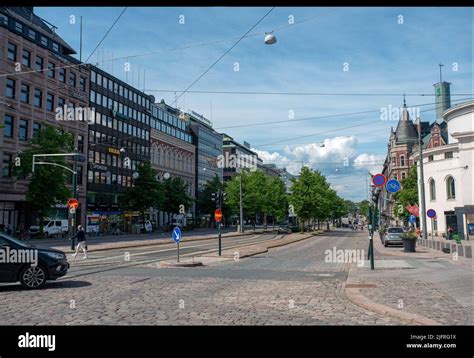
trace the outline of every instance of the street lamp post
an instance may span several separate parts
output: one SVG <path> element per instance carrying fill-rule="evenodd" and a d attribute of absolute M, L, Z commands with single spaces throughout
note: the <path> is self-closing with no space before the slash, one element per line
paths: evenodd
<path fill-rule="evenodd" d="M 239 176 L 240 180 L 240 189 L 239 193 L 240 205 L 240 228 L 239 232 L 242 233 L 244 232 L 243 213 L 243 209 L 242 190 L 242 174 L 241 172 Z"/>
<path fill-rule="evenodd" d="M 34 174 L 36 165 L 48 165 L 57 166 L 69 171 L 73 174 L 73 193 L 75 199 L 77 199 L 77 172 L 76 168 L 77 164 L 77 157 L 81 153 L 54 153 L 50 154 L 34 154 L 32 162 L 32 171 Z M 66 157 L 69 156 L 74 156 L 74 169 L 70 169 L 70 168 L 57 163 L 41 161 L 37 162 L 36 159 L 38 157 Z M 71 237 L 71 250 L 74 250 L 75 244 L 74 246 L 74 241 L 73 236 L 74 238 L 75 216 L 75 211 L 72 221 L 73 234 Z"/>
<path fill-rule="evenodd" d="M 418 118 L 418 136 L 419 156 L 419 160 L 420 176 L 419 180 L 420 194 L 420 221 L 422 232 L 422 238 L 426 240 L 427 238 L 426 216 L 425 197 L 424 177 L 423 164 L 423 155 L 421 135 L 421 118 Z"/>

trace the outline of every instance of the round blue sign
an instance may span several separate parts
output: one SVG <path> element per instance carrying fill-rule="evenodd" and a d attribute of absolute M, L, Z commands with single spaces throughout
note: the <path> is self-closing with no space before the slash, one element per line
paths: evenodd
<path fill-rule="evenodd" d="M 432 218 L 436 217 L 436 211 L 433 209 L 429 209 L 427 212 L 427 216 L 430 218 Z"/>
<path fill-rule="evenodd" d="M 387 190 L 392 193 L 395 193 L 400 190 L 401 186 L 399 181 L 395 179 L 392 179 L 387 182 L 386 187 Z"/>
<path fill-rule="evenodd" d="M 175 227 L 172 234 L 172 238 L 174 242 L 178 244 L 180 242 L 181 236 L 181 231 L 179 227 Z"/>

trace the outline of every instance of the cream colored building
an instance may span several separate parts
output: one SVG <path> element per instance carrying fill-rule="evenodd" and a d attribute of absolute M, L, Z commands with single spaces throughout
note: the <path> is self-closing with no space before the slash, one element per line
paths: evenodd
<path fill-rule="evenodd" d="M 437 215 L 434 221 L 427 217 L 427 231 L 430 236 L 433 230 L 435 235 L 445 234 L 450 226 L 463 239 L 474 239 L 474 195 L 473 191 L 474 143 L 474 101 L 469 101 L 455 106 L 445 111 L 442 118 L 447 122 L 448 138 L 448 144 L 423 150 L 423 160 L 426 210 L 434 209 Z M 413 154 L 413 159 L 418 162 L 419 156 L 417 152 Z"/>

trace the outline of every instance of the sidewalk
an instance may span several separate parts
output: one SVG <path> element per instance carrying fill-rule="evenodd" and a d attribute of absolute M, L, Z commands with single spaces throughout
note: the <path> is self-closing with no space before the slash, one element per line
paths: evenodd
<path fill-rule="evenodd" d="M 375 261 L 375 270 L 370 270 L 370 263 L 366 261 L 364 267 L 358 267 L 355 263 L 351 266 L 345 286 L 345 294 L 355 304 L 368 310 L 389 316 L 407 324 L 416 325 L 474 325 L 473 262 L 471 258 L 460 257 L 454 258 L 452 253 L 448 254 L 435 250 L 423 247 L 417 247 L 417 253 L 405 253 L 401 247 L 391 247 L 385 248 L 381 243 L 379 238 L 374 237 Z"/>

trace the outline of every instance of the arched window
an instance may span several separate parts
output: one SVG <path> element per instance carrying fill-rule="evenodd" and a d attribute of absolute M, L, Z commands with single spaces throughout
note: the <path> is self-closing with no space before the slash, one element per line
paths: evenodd
<path fill-rule="evenodd" d="M 435 181 L 434 179 L 430 179 L 429 182 L 429 186 L 430 200 L 434 201 L 435 199 L 436 201 L 436 186 Z"/>
<path fill-rule="evenodd" d="M 446 180 L 446 185 L 447 199 L 454 199 L 456 198 L 455 187 L 455 181 L 453 177 L 451 176 L 449 176 Z"/>

